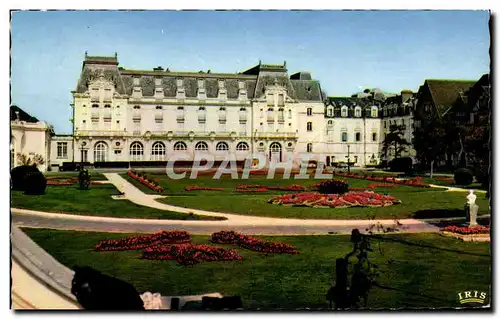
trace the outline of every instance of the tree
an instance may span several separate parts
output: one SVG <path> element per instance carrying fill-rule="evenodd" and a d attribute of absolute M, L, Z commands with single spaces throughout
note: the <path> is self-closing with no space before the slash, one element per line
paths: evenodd
<path fill-rule="evenodd" d="M 405 130 L 403 125 L 391 125 L 389 133 L 385 137 L 383 143 L 382 152 L 387 156 L 388 150 L 392 148 L 394 149 L 394 154 L 395 158 L 398 158 L 402 152 L 406 151 L 407 147 L 411 144 L 404 137 Z"/>
<path fill-rule="evenodd" d="M 418 128 L 414 133 L 414 147 L 417 152 L 417 158 L 422 165 L 430 165 L 430 177 L 433 177 L 434 164 L 438 160 L 444 152 L 446 141 L 447 132 L 446 129 L 442 123 L 437 121 L 433 121 Z"/>

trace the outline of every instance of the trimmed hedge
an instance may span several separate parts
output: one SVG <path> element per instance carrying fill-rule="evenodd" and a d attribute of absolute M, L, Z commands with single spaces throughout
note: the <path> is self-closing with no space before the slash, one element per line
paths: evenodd
<path fill-rule="evenodd" d="M 461 168 L 457 170 L 456 169 L 454 176 L 455 184 L 460 185 L 466 186 L 471 184 L 473 180 L 473 172 L 469 169 L 465 168 Z"/>
<path fill-rule="evenodd" d="M 389 162 L 389 166 L 391 171 L 400 172 L 411 172 L 413 167 L 413 162 L 412 158 L 408 157 L 403 157 L 399 158 L 395 158 Z"/>
<path fill-rule="evenodd" d="M 347 182 L 343 180 L 339 180 L 334 179 L 330 180 L 326 180 L 321 182 L 317 184 L 317 188 L 320 193 L 323 194 L 343 194 L 348 192 L 349 190 L 349 186 Z"/>
<path fill-rule="evenodd" d="M 21 165 L 23 166 L 18 166 L 12 169 L 10 173 L 11 176 L 12 190 L 17 190 L 24 191 L 25 189 L 25 179 L 28 173 L 41 172 L 35 167 L 37 166 L 25 165 Z"/>
<path fill-rule="evenodd" d="M 47 185 L 47 181 L 43 173 L 39 172 L 31 172 L 26 175 L 24 183 L 25 183 L 25 194 L 28 195 L 41 195 L 45 194 L 46 187 Z"/>

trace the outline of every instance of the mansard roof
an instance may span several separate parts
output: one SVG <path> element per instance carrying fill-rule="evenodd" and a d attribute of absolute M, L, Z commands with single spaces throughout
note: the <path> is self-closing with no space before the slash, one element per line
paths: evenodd
<path fill-rule="evenodd" d="M 354 97 L 328 97 L 327 101 L 327 105 L 331 105 L 339 107 L 345 106 L 350 107 L 361 106 L 359 107 L 370 106 L 374 103 L 370 103 L 367 99 L 365 99 Z"/>
<path fill-rule="evenodd" d="M 155 79 L 160 78 L 165 97 L 175 97 L 177 89 L 177 80 L 182 80 L 182 84 L 185 90 L 186 97 L 193 98 L 197 96 L 198 90 L 198 79 L 203 79 L 207 98 L 217 98 L 219 88 L 219 81 L 223 81 L 229 99 L 238 99 L 239 82 L 243 82 L 243 86 L 247 91 L 248 98 L 256 98 L 264 94 L 265 87 L 276 83 L 286 88 L 288 94 L 292 99 L 308 101 L 322 101 L 321 87 L 318 81 L 312 80 L 309 73 L 303 71 L 301 76 L 294 75 L 292 80 L 288 76 L 286 64 L 259 64 L 243 72 L 237 73 L 212 73 L 211 71 L 187 72 L 172 71 L 158 67 L 151 70 L 129 70 L 118 66 L 117 56 L 113 57 L 86 56 L 76 91 L 81 94 L 87 91 L 88 83 L 92 80 L 103 75 L 107 79 L 114 82 L 118 93 L 131 95 L 133 88 L 134 78 L 139 78 L 139 84 L 142 88 L 143 96 L 153 96 L 155 89 Z"/>

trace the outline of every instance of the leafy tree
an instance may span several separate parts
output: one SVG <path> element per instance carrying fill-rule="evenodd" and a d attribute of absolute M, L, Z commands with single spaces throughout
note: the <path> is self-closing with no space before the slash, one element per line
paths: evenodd
<path fill-rule="evenodd" d="M 25 154 L 19 153 L 17 153 L 17 157 L 18 161 L 21 165 L 35 166 L 42 165 L 46 162 L 45 161 L 42 155 L 38 154 L 36 154 L 31 157 Z"/>
<path fill-rule="evenodd" d="M 405 130 L 403 125 L 391 125 L 389 133 L 385 137 L 383 143 L 382 152 L 387 156 L 389 149 L 393 148 L 395 157 L 396 159 L 400 156 L 402 152 L 406 151 L 410 143 L 404 137 Z"/>
<path fill-rule="evenodd" d="M 433 177 L 434 164 L 439 160 L 444 152 L 446 141 L 447 132 L 445 127 L 441 122 L 433 121 L 434 122 L 429 122 L 415 130 L 413 143 L 414 147 L 417 152 L 417 157 L 422 165 L 430 165 L 430 177 Z"/>

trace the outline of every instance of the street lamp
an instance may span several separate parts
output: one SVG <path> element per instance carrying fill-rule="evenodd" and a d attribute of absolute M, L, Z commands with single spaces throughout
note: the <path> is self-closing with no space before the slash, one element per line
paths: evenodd
<path fill-rule="evenodd" d="M 350 146 L 349 144 L 347 145 L 348 151 L 348 155 L 345 157 L 347 157 L 348 173 L 350 173 Z"/>

